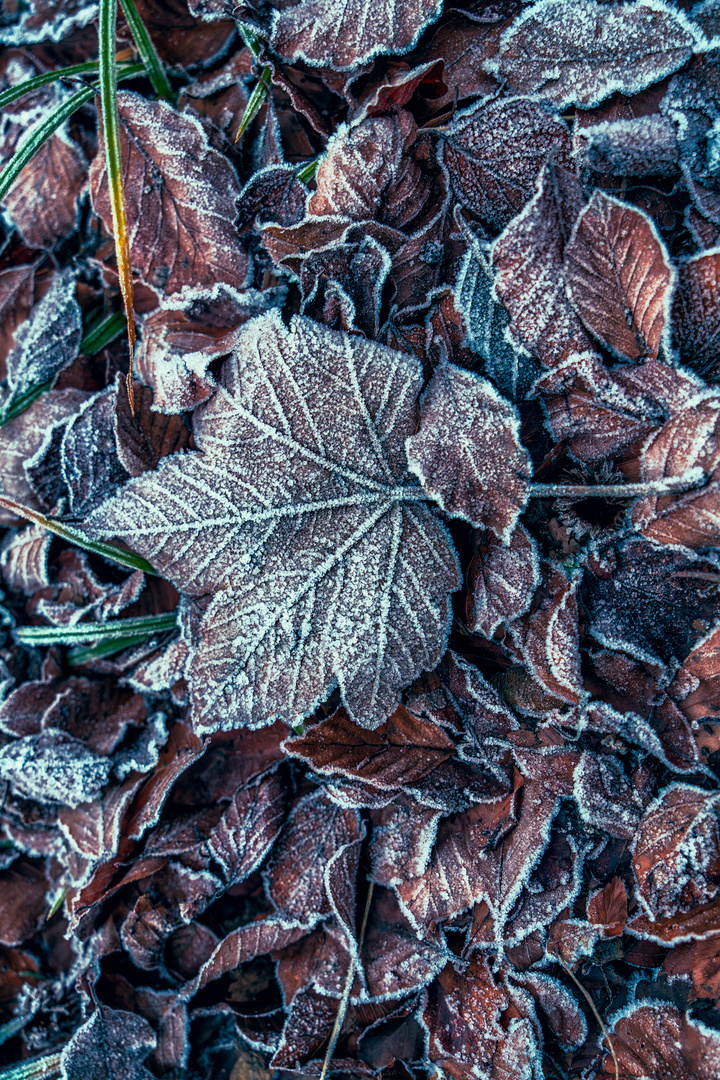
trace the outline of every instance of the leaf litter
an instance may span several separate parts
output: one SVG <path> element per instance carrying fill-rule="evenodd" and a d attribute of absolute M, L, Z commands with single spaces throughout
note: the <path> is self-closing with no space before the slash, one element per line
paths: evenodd
<path fill-rule="evenodd" d="M 126 395 L 127 345 L 113 321 L 121 309 L 101 127 L 89 102 L 47 141 L 7 194 L 0 226 L 0 462 L 3 594 L 0 612 L 0 1053 L 8 1066 L 41 1058 L 67 1077 L 337 1076 L 407 1078 L 714 1080 L 720 1066 L 720 456 L 718 451 L 719 19 L 717 3 L 486 0 L 462 6 L 399 0 L 376 7 L 317 0 L 236 8 L 222 0 L 136 1 L 168 71 L 177 104 L 155 100 L 147 79 L 119 94 L 120 134 L 139 335 L 133 414 Z M 94 57 L 96 5 L 38 0 L 0 14 L 0 88 Z M 3 164 L 69 90 L 54 81 L 5 106 L 0 127 Z M 271 85 L 238 143 L 232 141 L 263 69 Z M 153 572 L 107 562 L 100 540 L 143 556 Z M 23 508 L 72 531 L 57 535 L 15 516 Z"/>

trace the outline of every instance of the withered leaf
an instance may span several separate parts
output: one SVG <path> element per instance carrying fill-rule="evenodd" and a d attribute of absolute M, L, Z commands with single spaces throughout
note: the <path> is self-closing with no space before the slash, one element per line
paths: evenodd
<path fill-rule="evenodd" d="M 583 204 L 582 190 L 578 179 L 568 169 L 549 161 L 539 174 L 536 191 L 522 211 L 509 223 L 492 248 L 492 264 L 495 271 L 495 292 L 511 316 L 510 333 L 516 342 L 532 352 L 545 365 L 553 367 L 567 357 L 591 349 L 592 342 L 567 298 L 563 256 L 571 231 Z"/>
<path fill-rule="evenodd" d="M 220 941 L 209 957 L 202 965 L 196 977 L 182 991 L 183 997 L 190 997 L 207 984 L 259 955 L 284 948 L 307 934 L 307 927 L 289 920 L 284 920 L 275 916 L 271 916 L 266 919 L 247 924 L 232 932 Z"/>
<path fill-rule="evenodd" d="M 488 380 L 444 362 L 439 366 L 422 398 L 419 431 L 406 441 L 409 466 L 432 497 L 451 515 L 463 518 L 478 527 L 488 528 L 506 544 L 528 499 L 531 468 L 529 455 L 519 441 L 519 417 L 515 408 L 501 396 Z"/>
<path fill-rule="evenodd" d="M 219 281 L 243 287 L 248 272 L 248 257 L 233 223 L 240 186 L 230 162 L 210 146 L 200 122 L 188 115 L 178 113 L 163 101 L 149 101 L 134 92 L 122 91 L 117 95 L 125 198 L 127 208 L 131 263 L 146 283 L 171 294 L 185 286 L 208 287 Z M 93 207 L 112 232 L 112 216 L 101 130 L 99 151 L 89 170 Z"/>
<path fill-rule="evenodd" d="M 136 476 L 156 468 L 161 458 L 185 450 L 189 442 L 189 431 L 182 417 L 176 414 L 166 415 L 152 410 L 154 396 L 151 388 L 136 383 L 134 387 L 134 414 L 131 410 L 124 379 L 120 376 L 116 381 L 115 407 L 112 422 L 119 462 L 129 475 Z"/>
<path fill-rule="evenodd" d="M 606 936 L 616 936 L 622 933 L 627 919 L 628 911 L 628 899 L 625 887 L 620 877 L 615 877 L 602 889 L 594 893 L 590 898 L 587 906 L 588 918 L 591 923 L 601 925 Z"/>
<path fill-rule="evenodd" d="M 150 1080 L 153 1074 L 142 1064 L 149 1053 L 156 1045 L 156 1037 L 148 1021 L 138 1014 L 113 1009 L 100 1005 L 89 1020 L 77 1029 L 62 1052 L 61 1061 L 63 1076 L 69 1080 Z"/>
<path fill-rule="evenodd" d="M 33 388 L 54 381 L 58 374 L 77 357 L 83 332 L 81 310 L 75 298 L 75 277 L 70 273 L 55 275 L 48 291 L 33 309 L 31 315 L 16 331 L 14 346 L 6 358 L 6 366 L 8 390 L 1 404 L 6 409 Z"/>
<path fill-rule="evenodd" d="M 717 796 L 690 785 L 676 783 L 665 789 L 654 803 L 647 810 L 632 844 L 634 870 L 638 884 L 640 901 L 644 910 L 652 917 L 668 917 L 714 899 L 717 894 L 717 880 L 720 875 L 720 815 Z"/>
<path fill-rule="evenodd" d="M 275 16 L 270 44 L 287 62 L 301 60 L 311 65 L 346 70 L 358 67 L 382 52 L 403 53 L 411 49 L 423 29 L 437 18 L 443 5 L 437 0 L 384 0 L 383 6 L 371 9 L 361 0 L 339 5 L 332 0 L 302 0 L 297 5 L 288 7 L 283 4 Z"/>
<path fill-rule="evenodd" d="M 82 28 L 97 18 L 97 4 L 91 0 L 78 0 L 70 6 L 62 0 L 31 0 L 30 4 L 3 9 L 3 24 L 0 30 L 0 39 L 4 44 L 25 46 L 32 43 L 44 41 L 59 42 L 73 31 Z"/>
<path fill-rule="evenodd" d="M 11 946 L 20 944 L 34 935 L 39 927 L 46 904 L 45 897 L 49 885 L 42 870 L 38 864 L 25 859 L 17 860 L 9 869 L 0 871 L 0 944 Z"/>
<path fill-rule="evenodd" d="M 309 713 L 337 683 L 351 718 L 375 727 L 395 708 L 399 691 L 422 669 L 431 669 L 444 651 L 449 594 L 457 585 L 455 557 L 440 523 L 422 503 L 425 494 L 407 475 L 403 442 L 415 428 L 420 366 L 408 357 L 296 318 L 288 331 L 274 313 L 258 318 L 241 331 L 236 352 L 224 367 L 221 389 L 194 414 L 194 437 L 201 452 L 164 459 L 157 471 L 135 479 L 83 524 L 90 535 L 123 538 L 179 587 L 194 596 L 215 593 L 193 633 L 193 649 L 189 667 L 196 723 L 206 728 L 264 725 L 277 717 Z"/>
<path fill-rule="evenodd" d="M 543 582 L 539 590 L 539 606 L 525 615 L 513 626 L 512 631 L 518 640 L 525 661 L 534 676 L 552 696 L 571 703 L 577 703 L 582 693 L 582 681 L 580 675 L 580 666 L 577 593 L 580 581 L 577 575 L 568 579 L 558 567 L 545 564 L 543 568 Z"/>
<path fill-rule="evenodd" d="M 110 385 L 84 402 L 75 416 L 70 419 L 63 433 L 60 452 L 61 470 L 69 498 L 69 510 L 79 516 L 89 512 L 111 494 L 128 479 L 129 473 L 120 462 L 113 428 L 116 411 L 116 386 Z"/>
<path fill-rule="evenodd" d="M 311 986 L 300 991 L 293 1000 L 281 1037 L 280 1043 L 270 1062 L 272 1068 L 281 1069 L 298 1070 L 305 1061 L 316 1054 L 329 1038 L 336 1018 L 338 1005 L 336 999 L 321 994 Z"/>
<path fill-rule="evenodd" d="M 0 750 L 0 777 L 10 781 L 13 788 L 21 795 L 41 801 L 52 801 L 72 807 L 93 799 L 99 794 L 107 780 L 114 763 L 110 758 L 93 754 L 82 741 L 62 732 L 52 730 L 22 737 L 11 742 Z"/>
<path fill-rule="evenodd" d="M 673 299 L 673 313 L 674 331 L 682 360 L 701 371 L 715 370 L 720 343 L 720 249 L 703 252 L 679 264 L 677 286 Z"/>
<path fill-rule="evenodd" d="M 678 145 L 674 126 L 668 119 L 656 113 L 626 119 L 608 120 L 579 128 L 575 136 L 579 155 L 584 164 L 600 173 L 618 176 L 675 175 L 678 171 Z"/>
<path fill-rule="evenodd" d="M 536 179 L 549 154 L 555 151 L 563 164 L 570 166 L 571 141 L 568 129 L 561 119 L 553 116 L 529 99 L 520 97 L 484 101 L 461 114 L 448 129 L 443 141 L 442 155 L 456 197 L 461 204 L 495 228 L 503 228 L 532 196 Z"/>
<path fill-rule="evenodd" d="M 675 274 L 662 241 L 653 222 L 639 210 L 597 190 L 589 205 L 580 213 L 564 255 L 564 274 L 571 301 L 587 329 L 612 351 L 621 357 L 636 360 L 648 357 L 657 358 L 660 348 L 667 349 L 669 305 Z"/>
<path fill-rule="evenodd" d="M 714 1080 L 720 1068 L 720 1037 L 717 1032 L 695 1021 L 671 1004 L 654 1003 L 636 1006 L 619 1017 L 613 1025 L 612 1043 L 619 1066 L 619 1080 L 644 1080 L 648 1077 L 659 1080 Z M 613 1057 L 608 1053 L 604 1060 L 601 1077 L 614 1077 L 618 1075 Z"/>
<path fill-rule="evenodd" d="M 638 3 L 603 4 L 595 0 L 539 0 L 502 34 L 498 59 L 486 62 L 486 68 L 508 83 L 516 93 L 533 94 L 551 101 L 559 110 L 573 104 L 587 107 L 595 105 L 616 91 L 632 95 L 679 69 L 690 57 L 698 38 L 691 23 L 672 7 L 658 0 L 642 0 Z"/>
<path fill-rule="evenodd" d="M 4 360 L 13 345 L 16 331 L 25 320 L 33 305 L 36 263 L 23 264 L 0 269 L 0 359 L 2 363 L 0 373 L 4 375 Z"/>
<path fill-rule="evenodd" d="M 534 594 L 541 581 L 536 542 L 523 526 L 518 524 L 510 536 L 506 546 L 490 535 L 479 540 L 468 570 L 468 594 L 466 604 L 466 616 L 469 629 L 491 638 L 499 625 L 511 622 L 528 611 Z"/>
<path fill-rule="evenodd" d="M 26 243 L 31 247 L 52 248 L 57 242 L 72 233 L 78 223 L 80 197 L 87 184 L 87 163 L 80 149 L 67 132 L 62 129 L 44 141 L 39 150 L 24 168 L 4 199 L 4 207 Z"/>

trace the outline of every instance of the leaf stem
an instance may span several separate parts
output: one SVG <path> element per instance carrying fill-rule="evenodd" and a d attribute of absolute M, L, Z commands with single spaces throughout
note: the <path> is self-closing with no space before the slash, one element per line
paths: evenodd
<path fill-rule="evenodd" d="M 133 312 L 133 285 L 129 251 L 129 241 L 123 189 L 122 165 L 117 104 L 117 76 L 115 55 L 117 0 L 99 0 L 99 64 L 101 109 L 107 174 L 120 287 L 127 321 L 129 356 L 129 369 L 127 377 L 127 390 L 131 411 L 134 416 L 134 398 L 132 378 L 135 341 L 135 330 Z"/>
<path fill-rule="evenodd" d="M 120 0 L 120 4 L 138 50 L 156 95 L 174 105 L 175 98 L 172 88 L 169 82 L 162 62 L 150 35 L 135 5 L 134 0 Z"/>
<path fill-rule="evenodd" d="M 530 488 L 530 496 L 534 498 L 555 497 L 578 498 L 632 498 L 656 494 L 667 494 L 687 490 L 698 485 L 705 478 L 701 468 L 693 468 L 681 477 L 664 478 L 653 481 L 613 485 L 595 485 L 551 484 L 533 483 Z"/>
<path fill-rule="evenodd" d="M 17 516 L 40 526 L 83 549 L 102 556 L 110 561 L 133 570 L 142 570 L 146 573 L 156 573 L 150 564 L 142 557 L 130 551 L 126 551 L 108 543 L 92 540 L 79 531 L 46 516 L 6 496 L 0 496 L 0 505 Z"/>

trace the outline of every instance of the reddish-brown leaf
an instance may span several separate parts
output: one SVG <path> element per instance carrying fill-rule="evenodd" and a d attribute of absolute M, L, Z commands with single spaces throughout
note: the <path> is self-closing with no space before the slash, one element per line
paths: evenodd
<path fill-rule="evenodd" d="M 588 206 L 580 213 L 564 255 L 564 273 L 570 299 L 587 329 L 612 351 L 621 357 L 637 361 L 648 357 L 657 358 L 661 347 L 666 349 L 670 299 L 675 275 L 663 243 L 653 222 L 641 211 L 602 192 L 596 192 Z"/>
<path fill-rule="evenodd" d="M 536 589 L 540 583 L 540 574 L 535 541 L 522 525 L 517 525 L 505 546 L 495 537 L 486 534 L 477 544 L 467 573 L 468 593 L 466 604 L 466 616 L 469 629 L 491 638 L 499 625 L 511 622 L 527 612 Z"/>
<path fill-rule="evenodd" d="M 68 134 L 61 131 L 50 136 L 22 170 L 18 178 L 4 199 L 4 206 L 28 247 L 51 248 L 77 228 L 79 214 L 78 201 L 87 183 L 87 164 L 81 150 Z"/>
<path fill-rule="evenodd" d="M 235 203 L 241 189 L 229 161 L 209 145 L 206 133 L 198 121 L 186 114 L 180 114 L 162 101 L 151 102 L 132 92 L 122 90 L 118 95 L 121 152 L 132 265 L 146 283 L 168 293 L 178 292 L 183 286 L 208 287 L 219 281 L 242 288 L 248 272 L 248 258 L 234 225 Z M 103 143 L 101 134 L 99 151 L 89 171 L 93 206 L 110 232 L 113 226 Z"/>
<path fill-rule="evenodd" d="M 591 923 L 602 926 L 604 935 L 610 937 L 622 934 L 627 920 L 628 908 L 628 900 L 626 891 L 621 878 L 615 877 L 602 889 L 597 891 L 590 897 L 587 907 L 588 919 Z"/>
<path fill-rule="evenodd" d="M 542 583 L 538 593 L 539 605 L 513 625 L 512 632 L 516 635 L 525 661 L 535 677 L 550 694 L 560 699 L 575 704 L 583 691 L 580 669 L 577 591 L 580 583 L 578 576 L 568 579 L 557 567 L 545 564 Z"/>
<path fill-rule="evenodd" d="M 705 1026 L 701 1026 L 671 1004 L 654 1003 L 636 1006 L 617 1020 L 610 1036 L 619 1066 L 619 1080 L 715 1080 L 720 1070 L 720 1034 Z M 603 1064 L 602 1077 L 615 1078 L 617 1074 L 613 1057 L 608 1053 Z"/>

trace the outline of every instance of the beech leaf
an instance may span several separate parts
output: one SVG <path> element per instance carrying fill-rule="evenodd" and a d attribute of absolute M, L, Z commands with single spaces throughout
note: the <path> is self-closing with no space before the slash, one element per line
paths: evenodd
<path fill-rule="evenodd" d="M 538 0 L 502 34 L 498 59 L 486 63 L 486 68 L 508 83 L 516 93 L 533 94 L 551 101 L 559 110 L 575 104 L 585 107 L 596 105 L 616 91 L 631 95 L 664 78 L 679 68 L 689 59 L 697 40 L 692 24 L 675 9 L 661 0 L 642 0 L 638 3 L 603 4 L 595 0 Z"/>
<path fill-rule="evenodd" d="M 514 407 L 501 396 L 489 381 L 449 364 L 439 366 L 422 399 L 419 431 L 406 442 L 410 470 L 416 474 L 427 491 L 448 513 L 464 519 L 477 526 L 491 529 L 500 540 L 507 543 L 528 498 L 531 467 L 529 455 L 519 441 L 519 417 Z"/>
<path fill-rule="evenodd" d="M 336 333 L 297 317 L 288 330 L 273 312 L 245 326 L 213 399 L 194 413 L 194 436 L 200 451 L 165 459 L 156 471 L 135 479 L 84 522 L 90 536 L 120 536 L 181 589 L 193 596 L 213 595 L 197 626 L 189 608 L 187 619 L 194 642 L 189 668 L 197 724 L 205 728 L 263 725 L 280 716 L 308 715 L 337 683 L 350 716 L 366 726 L 377 726 L 396 706 L 399 692 L 423 669 L 432 669 L 445 649 L 450 594 L 458 585 L 455 556 L 440 522 L 424 504 L 425 494 L 407 475 L 403 443 L 415 426 L 419 364 L 380 345 Z"/>

